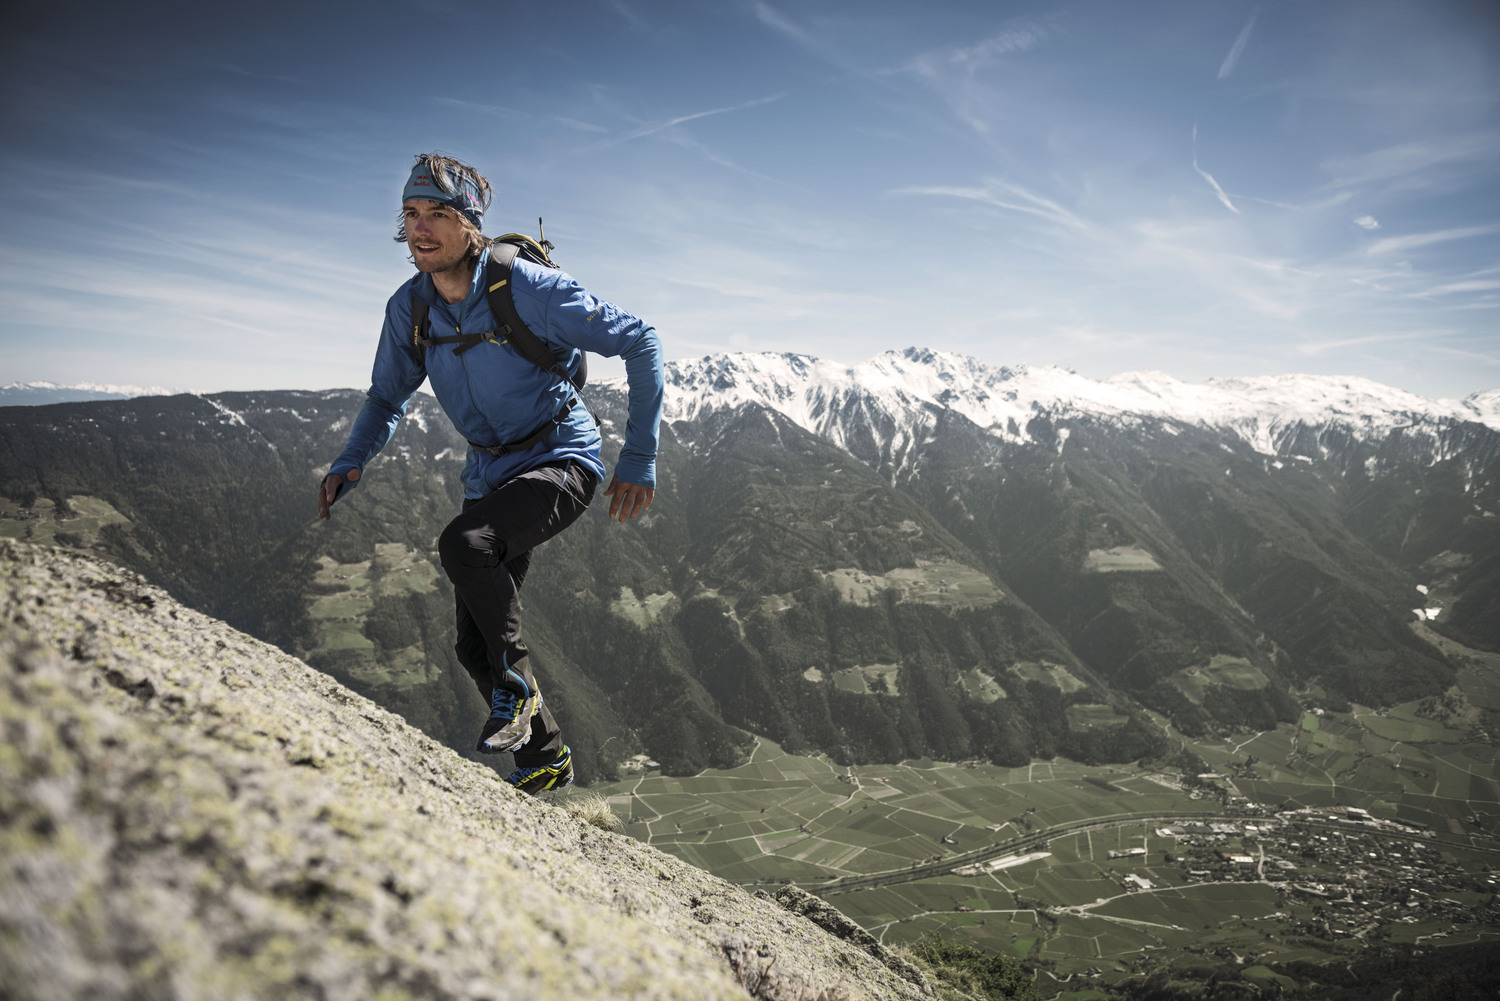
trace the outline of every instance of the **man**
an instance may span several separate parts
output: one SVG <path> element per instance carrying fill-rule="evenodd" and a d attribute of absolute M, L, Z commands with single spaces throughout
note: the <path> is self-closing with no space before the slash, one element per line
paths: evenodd
<path fill-rule="evenodd" d="M 363 469 L 393 434 L 409 399 L 426 378 L 454 426 L 470 443 L 463 475 L 464 510 L 439 535 L 439 556 L 457 597 L 457 656 L 492 707 L 476 746 L 481 753 L 514 752 L 516 767 L 508 781 L 530 795 L 572 782 L 571 755 L 536 683 L 520 634 L 519 593 L 533 548 L 570 525 L 586 508 L 604 471 L 599 428 L 567 378 L 577 372 L 585 350 L 625 359 L 630 412 L 619 462 L 607 489 L 610 518 L 623 522 L 643 514 L 652 504 L 663 387 L 661 348 L 654 328 L 607 302 L 595 299 L 567 274 L 516 256 L 509 282 L 516 314 L 558 363 L 551 373 L 523 356 L 491 314 L 484 273 L 492 242 L 480 233 L 492 186 L 475 168 L 443 155 L 419 154 L 404 190 L 397 241 L 406 243 L 418 272 L 389 299 L 369 391 L 344 448 L 318 489 L 319 517 L 326 520 L 336 499 L 359 483 Z"/>

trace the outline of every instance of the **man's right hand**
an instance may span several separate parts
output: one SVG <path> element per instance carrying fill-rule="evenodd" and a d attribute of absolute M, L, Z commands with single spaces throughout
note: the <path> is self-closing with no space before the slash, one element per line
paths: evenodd
<path fill-rule="evenodd" d="M 338 474 L 330 473 L 325 478 L 318 491 L 318 512 L 320 520 L 326 520 L 330 518 L 331 508 L 346 479 Z M 348 480 L 355 483 L 360 477 L 360 471 L 356 469 L 349 470 Z"/>

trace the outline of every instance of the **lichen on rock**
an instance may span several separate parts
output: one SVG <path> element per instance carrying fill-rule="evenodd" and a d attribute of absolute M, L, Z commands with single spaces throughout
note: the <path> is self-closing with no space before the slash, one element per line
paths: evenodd
<path fill-rule="evenodd" d="M 21 1001 L 239 998 L 412 999 L 760 998 L 774 1001 L 930 998 L 930 990 L 802 917 L 625 836 L 606 833 L 561 809 L 517 794 L 489 769 L 466 760 L 294 658 L 180 605 L 132 573 L 77 554 L 0 539 L 0 880 L 0 984 Z"/>

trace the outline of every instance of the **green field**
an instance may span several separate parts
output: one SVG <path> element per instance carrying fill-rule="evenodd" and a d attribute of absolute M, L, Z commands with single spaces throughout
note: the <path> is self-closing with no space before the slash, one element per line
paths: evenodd
<path fill-rule="evenodd" d="M 789 755 L 763 739 L 746 765 L 689 778 L 671 778 L 652 773 L 628 782 L 600 787 L 633 835 L 668 848 L 690 842 L 715 872 L 732 864 L 745 882 L 774 882 L 787 877 L 781 866 L 789 859 L 817 869 L 817 879 L 827 880 L 901 868 L 933 856 L 948 857 L 998 844 L 1026 833 L 1100 817 L 1101 780 L 1112 788 L 1107 805 L 1118 815 L 1215 809 L 1149 780 L 1129 769 L 1093 769 L 1061 760 L 1008 769 L 980 763 L 837 767 L 824 758 Z"/>
<path fill-rule="evenodd" d="M 833 671 L 834 686 L 844 691 L 860 694 L 882 693 L 892 695 L 900 694 L 897 677 L 899 669 L 897 664 L 872 664 Z"/>
<path fill-rule="evenodd" d="M 960 682 L 968 696 L 982 703 L 987 704 L 1007 697 L 1005 690 L 993 676 L 978 668 L 974 668 L 959 674 Z"/>
<path fill-rule="evenodd" d="M 1315 887 L 1347 877 L 1352 860 L 1399 895 L 1413 886 L 1446 886 L 1439 900 L 1380 916 L 1371 926 L 1392 943 L 1500 942 L 1500 928 L 1481 914 L 1500 886 L 1500 785 L 1495 744 L 1475 736 L 1479 711 L 1457 703 L 1441 712 L 1416 704 L 1313 714 L 1272 730 L 1189 744 L 1219 778 L 1206 780 L 1136 765 L 1088 767 L 1060 759 L 1009 769 L 979 762 L 912 762 L 844 768 L 823 757 L 791 756 L 764 739 L 741 767 L 679 779 L 649 773 L 601 788 L 631 834 L 743 885 L 795 882 L 817 892 L 839 881 L 875 877 L 878 883 L 833 893 L 827 899 L 888 943 L 911 942 L 932 931 L 1033 963 L 1044 994 L 1081 1001 L 1115 981 L 1202 954 L 1233 957 L 1268 989 L 1282 982 L 1272 966 L 1297 960 L 1324 962 L 1346 957 L 1370 929 L 1330 906 Z M 1415 825 L 1386 837 L 1344 832 L 1334 813 L 1304 832 L 1294 811 L 1352 808 L 1380 821 Z M 1500 657 L 1467 661 L 1465 687 L 1475 701 L 1500 701 Z M 1163 835 L 1164 817 L 1202 815 L 1237 825 L 1228 833 L 1185 839 Z M 1215 682 L 1245 688 L 1264 681 L 1249 662 L 1217 657 L 1201 673 Z M 1020 856 L 1040 856 L 971 876 L 913 873 L 914 866 Z M 1118 722 L 1110 706 L 1084 704 L 1069 709 L 1074 727 Z M 1019 664 L 1016 673 L 1063 687 L 1075 679 L 1061 667 Z M 1176 740 L 1164 718 L 1152 717 Z"/>
<path fill-rule="evenodd" d="M 1085 569 L 1092 572 L 1102 573 L 1119 572 L 1145 572 L 1161 570 L 1161 566 L 1149 552 L 1136 546 L 1121 546 L 1108 549 L 1090 550 L 1085 560 Z"/>
<path fill-rule="evenodd" d="M 1086 729 L 1092 727 L 1121 725 L 1130 718 L 1118 712 L 1111 706 L 1103 704 L 1077 704 L 1067 708 L 1067 716 L 1070 727 L 1074 729 Z"/>
<path fill-rule="evenodd" d="M 118 525 L 129 531 L 131 522 L 103 499 L 82 495 L 75 495 L 68 498 L 65 506 L 61 507 L 50 498 L 37 497 L 27 508 L 8 498 L 0 498 L 0 537 L 19 539 L 42 545 L 66 544 L 76 548 L 89 549 L 98 542 L 100 532 L 107 526 Z"/>
<path fill-rule="evenodd" d="M 1258 690 L 1268 686 L 1269 680 L 1263 671 L 1244 658 L 1221 655 L 1214 655 L 1207 664 L 1180 671 L 1172 676 L 1172 683 L 1195 703 L 1201 704 L 1209 685 L 1222 685 L 1241 690 Z"/>
<path fill-rule="evenodd" d="M 364 656 L 355 662 L 361 680 L 373 683 L 411 684 L 427 680 L 432 668 L 419 645 L 401 649 L 382 661 L 375 659 L 375 645 L 366 634 L 366 625 L 378 598 L 435 591 L 439 572 L 427 557 L 399 543 L 376 543 L 373 559 L 352 563 L 340 563 L 328 556 L 320 557 L 313 581 L 315 594 L 308 611 L 317 645 L 308 653 L 354 651 Z"/>
<path fill-rule="evenodd" d="M 1035 663 L 1027 662 L 1018 662 L 1010 667 L 1009 671 L 1024 681 L 1036 681 L 1056 687 L 1064 694 L 1070 694 L 1088 687 L 1086 683 L 1074 675 L 1063 666 L 1044 662 Z"/>
<path fill-rule="evenodd" d="M 882 576 L 857 569 L 836 569 L 824 575 L 836 588 L 843 600 L 854 604 L 871 605 L 884 592 L 894 592 L 900 601 L 911 601 L 953 607 L 982 607 L 1004 601 L 1004 594 L 987 575 L 967 565 L 952 561 L 917 560 L 914 568 L 895 568 Z"/>
<path fill-rule="evenodd" d="M 611 610 L 632 622 L 639 627 L 645 628 L 662 615 L 677 610 L 678 604 L 675 595 L 668 593 L 649 594 L 640 598 L 631 587 L 623 587 L 619 598 L 611 603 Z"/>

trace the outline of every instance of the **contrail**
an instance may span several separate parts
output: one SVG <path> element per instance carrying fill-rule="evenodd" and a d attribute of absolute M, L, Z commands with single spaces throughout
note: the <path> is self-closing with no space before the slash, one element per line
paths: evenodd
<path fill-rule="evenodd" d="M 1260 10 L 1256 8 L 1236 39 L 1230 51 L 1222 63 L 1217 75 L 1218 79 L 1225 79 L 1233 72 L 1247 44 Z"/>
<path fill-rule="evenodd" d="M 1194 170 L 1210 184 L 1215 191 L 1220 202 L 1232 212 L 1240 215 L 1240 210 L 1234 205 L 1214 177 L 1199 166 L 1196 151 L 1197 128 L 1195 124 L 1193 128 L 1193 156 L 1192 165 Z"/>

